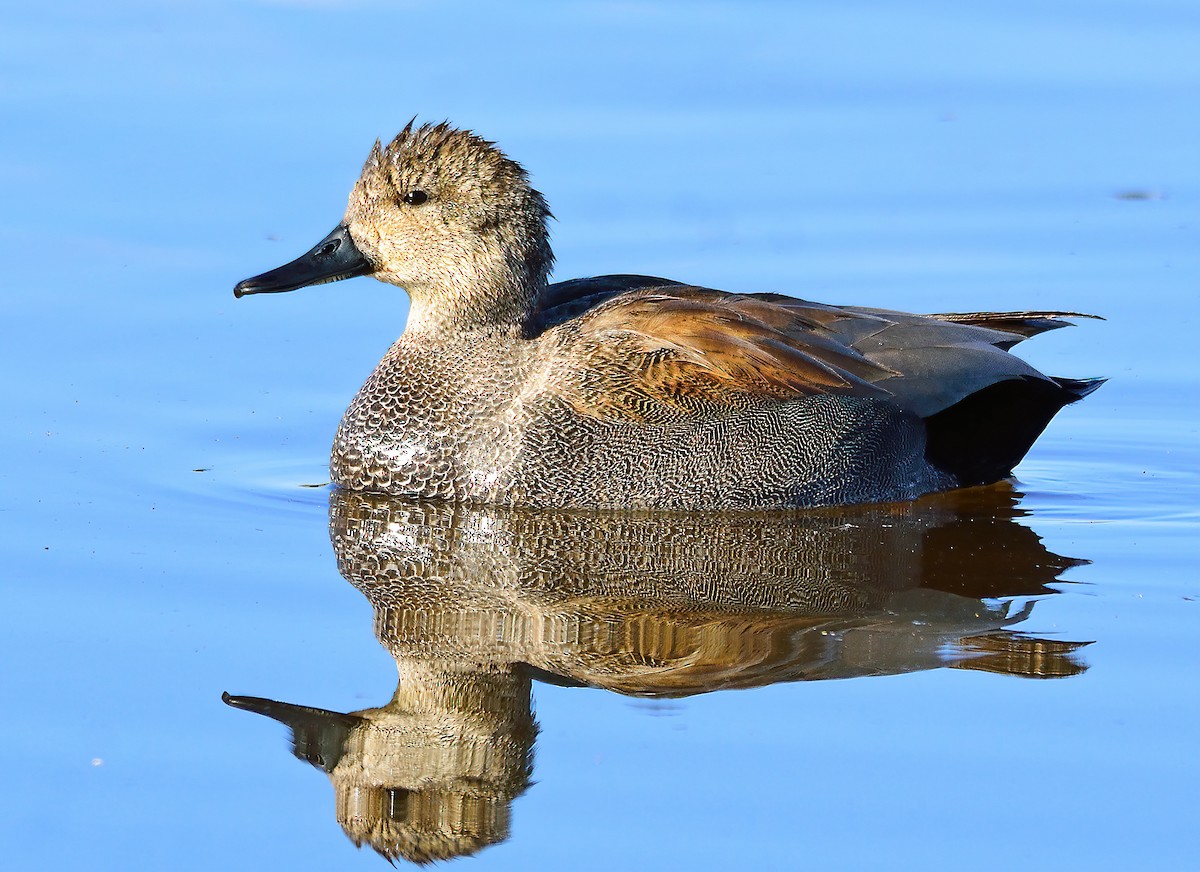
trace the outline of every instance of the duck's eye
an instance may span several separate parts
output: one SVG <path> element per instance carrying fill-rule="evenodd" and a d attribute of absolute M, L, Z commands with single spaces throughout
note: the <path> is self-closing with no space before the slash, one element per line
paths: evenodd
<path fill-rule="evenodd" d="M 428 200 L 428 196 L 424 191 L 414 190 L 407 193 L 403 196 L 403 200 L 407 205 L 417 206 L 424 203 Z"/>

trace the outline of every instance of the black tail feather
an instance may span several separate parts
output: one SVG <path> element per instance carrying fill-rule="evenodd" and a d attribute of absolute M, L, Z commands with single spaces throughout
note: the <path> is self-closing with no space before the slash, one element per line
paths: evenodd
<path fill-rule="evenodd" d="M 974 393 L 952 406 L 926 419 L 927 431 L 926 457 L 932 464 L 954 476 L 962 486 L 987 484 L 1009 476 L 1050 421 L 1061 408 L 1082 398 L 1099 387 L 1104 379 L 1042 379 L 1029 377 L 1002 381 Z"/>
<path fill-rule="evenodd" d="M 1051 377 L 1056 384 L 1073 395 L 1073 399 L 1067 402 L 1074 402 L 1087 396 L 1104 384 L 1108 380 L 1104 378 L 1075 379 L 1058 377 Z"/>

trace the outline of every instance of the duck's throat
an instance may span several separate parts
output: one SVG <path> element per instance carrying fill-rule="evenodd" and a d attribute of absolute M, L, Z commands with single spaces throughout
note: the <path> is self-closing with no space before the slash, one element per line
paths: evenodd
<path fill-rule="evenodd" d="M 444 336 L 481 330 L 520 331 L 528 321 L 547 279 L 544 271 L 532 269 L 524 265 L 504 264 L 500 269 L 452 271 L 436 280 L 410 283 L 406 288 L 411 302 L 410 313 L 405 333 Z"/>

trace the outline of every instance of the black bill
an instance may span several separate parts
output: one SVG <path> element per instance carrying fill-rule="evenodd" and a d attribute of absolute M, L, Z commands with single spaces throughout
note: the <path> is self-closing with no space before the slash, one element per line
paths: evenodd
<path fill-rule="evenodd" d="M 374 269 L 355 245 L 346 225 L 339 225 L 306 254 L 283 266 L 240 282 L 234 288 L 235 297 L 253 294 L 287 292 L 306 286 L 331 282 L 352 277 L 369 274 Z"/>

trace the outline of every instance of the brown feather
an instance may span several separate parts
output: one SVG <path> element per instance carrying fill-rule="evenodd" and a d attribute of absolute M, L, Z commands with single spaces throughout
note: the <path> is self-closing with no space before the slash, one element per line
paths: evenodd
<path fill-rule="evenodd" d="M 742 408 L 765 399 L 784 402 L 815 394 L 833 394 L 866 397 L 887 396 L 887 392 L 871 383 L 895 374 L 845 344 L 824 329 L 845 312 L 773 295 L 738 295 L 687 286 L 647 288 L 607 300 L 575 321 L 564 351 L 573 374 L 560 391 L 577 411 L 590 417 L 642 420 L 670 411 L 698 414 L 726 408 Z"/>

